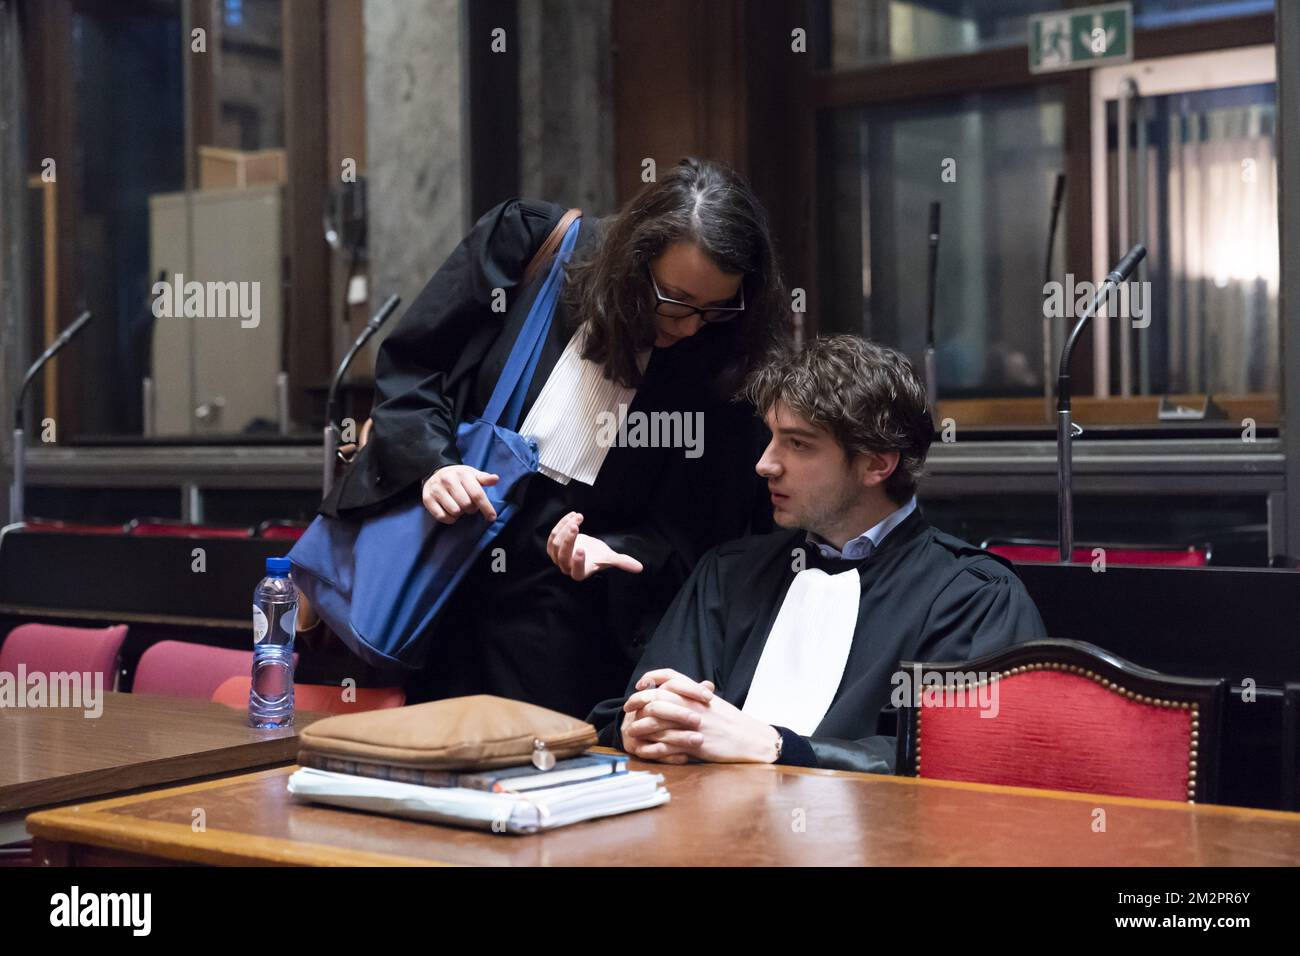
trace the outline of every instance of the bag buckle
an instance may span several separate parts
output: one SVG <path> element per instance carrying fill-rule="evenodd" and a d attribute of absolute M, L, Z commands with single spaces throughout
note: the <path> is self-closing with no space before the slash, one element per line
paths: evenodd
<path fill-rule="evenodd" d="M 554 767 L 556 760 L 554 753 L 548 750 L 545 742 L 539 738 L 535 738 L 533 747 L 533 751 L 531 759 L 534 766 L 539 770 L 544 772 L 550 770 Z"/>

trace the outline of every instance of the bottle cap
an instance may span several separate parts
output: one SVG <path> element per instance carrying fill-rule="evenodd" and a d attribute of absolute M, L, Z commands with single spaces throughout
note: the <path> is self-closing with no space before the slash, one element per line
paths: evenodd
<path fill-rule="evenodd" d="M 284 575 L 289 573 L 291 569 L 291 564 L 289 558 L 285 557 L 270 557 L 266 559 L 266 570 L 268 574 L 275 575 Z"/>

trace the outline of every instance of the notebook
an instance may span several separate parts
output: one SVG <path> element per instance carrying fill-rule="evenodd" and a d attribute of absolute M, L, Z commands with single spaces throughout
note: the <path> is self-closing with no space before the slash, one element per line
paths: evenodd
<path fill-rule="evenodd" d="M 530 763 L 521 766 L 469 772 L 410 768 L 331 756 L 304 751 L 299 754 L 299 763 L 305 767 L 320 770 L 434 787 L 457 787 L 484 791 L 515 792 L 548 787 L 624 772 L 628 758 L 623 755 L 590 754 L 559 760 L 550 771 L 540 771 Z"/>

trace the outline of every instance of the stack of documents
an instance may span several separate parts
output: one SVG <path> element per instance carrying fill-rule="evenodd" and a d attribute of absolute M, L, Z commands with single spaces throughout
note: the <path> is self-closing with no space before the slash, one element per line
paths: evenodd
<path fill-rule="evenodd" d="M 670 800 L 661 775 L 642 771 L 607 774 L 597 778 L 536 788 L 521 792 L 496 792 L 460 787 L 436 787 L 304 767 L 291 775 L 288 784 L 289 793 L 296 799 L 421 820 L 520 834 L 533 833 L 583 821 L 657 806 Z"/>

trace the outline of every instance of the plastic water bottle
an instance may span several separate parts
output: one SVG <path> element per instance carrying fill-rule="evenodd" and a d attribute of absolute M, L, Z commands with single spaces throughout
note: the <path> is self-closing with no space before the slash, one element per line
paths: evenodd
<path fill-rule="evenodd" d="M 294 695 L 293 652 L 298 604 L 296 589 L 289 577 L 290 561 L 285 557 L 266 558 L 266 577 L 262 579 L 255 590 L 253 608 L 254 647 L 248 721 L 250 726 L 260 728 L 278 728 L 292 725 L 294 713 Z"/>

